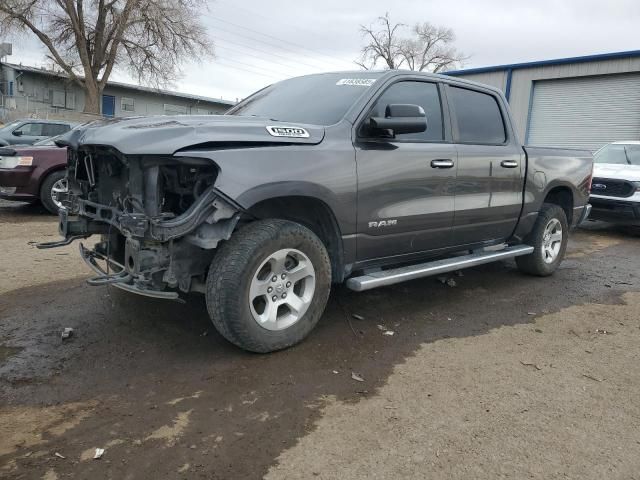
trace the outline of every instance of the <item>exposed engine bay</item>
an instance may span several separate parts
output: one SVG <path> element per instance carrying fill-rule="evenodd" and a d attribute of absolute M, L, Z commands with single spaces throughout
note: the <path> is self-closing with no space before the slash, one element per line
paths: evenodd
<path fill-rule="evenodd" d="M 112 148 L 90 146 L 75 150 L 68 148 L 68 192 L 58 197 L 65 208 L 60 211 L 60 232 L 66 240 L 43 246 L 52 247 L 94 234 L 101 234 L 101 240 L 92 251 L 81 245 L 82 257 L 100 275 L 88 282 L 94 284 L 111 284 L 146 295 L 165 298 L 178 298 L 175 288 L 181 291 L 202 290 L 207 270 L 219 241 L 229 238 L 240 218 L 240 209 L 222 196 L 214 186 L 218 171 L 216 165 L 207 159 L 164 156 L 124 155 Z"/>

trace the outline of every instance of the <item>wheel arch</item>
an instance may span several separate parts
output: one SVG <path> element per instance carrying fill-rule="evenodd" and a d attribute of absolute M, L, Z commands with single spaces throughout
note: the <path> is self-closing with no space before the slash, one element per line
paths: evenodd
<path fill-rule="evenodd" d="M 571 187 L 564 185 L 556 185 L 549 189 L 544 198 L 543 203 L 548 203 L 556 205 L 562 208 L 566 215 L 568 224 L 572 226 L 574 201 L 574 195 Z"/>
<path fill-rule="evenodd" d="M 60 165 L 54 165 L 50 167 L 43 171 L 39 177 L 37 188 L 39 193 L 43 184 L 47 177 L 48 177 L 52 174 L 57 172 L 64 171 L 68 168 L 66 164 L 62 164 Z"/>
<path fill-rule="evenodd" d="M 337 220 L 331 208 L 322 200 L 316 197 L 299 195 L 287 195 L 268 198 L 260 201 L 245 209 L 245 216 L 248 220 L 259 219 L 275 218 L 293 221 L 307 227 L 317 235 L 326 247 L 331 261 L 332 273 L 332 280 L 336 283 L 342 282 L 344 278 L 344 251 L 340 228 Z"/>

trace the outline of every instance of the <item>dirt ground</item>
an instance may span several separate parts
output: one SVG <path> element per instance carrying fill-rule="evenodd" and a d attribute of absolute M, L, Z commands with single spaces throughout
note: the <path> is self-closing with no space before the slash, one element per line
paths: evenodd
<path fill-rule="evenodd" d="M 432 278 L 358 294 L 339 288 L 333 292 L 325 316 L 309 339 L 293 349 L 270 355 L 250 355 L 229 345 L 211 328 L 201 296 L 192 296 L 186 305 L 134 296 L 113 288 L 86 286 L 89 275 L 74 246 L 38 252 L 32 242 L 56 239 L 56 220 L 34 207 L 0 202 L 0 479 L 149 479 L 258 479 L 521 478 L 640 479 L 640 299 L 638 237 L 634 232 L 596 223 L 573 233 L 568 257 L 554 277 L 543 279 L 523 276 L 510 261 L 464 271 L 453 288 Z M 66 326 L 74 329 L 74 337 L 63 342 L 59 335 Z M 95 448 L 106 449 L 101 459 L 94 461 Z"/>

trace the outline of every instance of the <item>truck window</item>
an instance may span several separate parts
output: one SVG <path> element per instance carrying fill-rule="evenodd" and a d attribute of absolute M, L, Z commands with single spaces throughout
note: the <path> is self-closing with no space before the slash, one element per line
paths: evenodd
<path fill-rule="evenodd" d="M 25 123 L 20 127 L 15 130 L 22 132 L 22 135 L 27 136 L 42 136 L 42 123 Z"/>
<path fill-rule="evenodd" d="M 390 104 L 413 104 L 421 106 L 425 111 L 427 119 L 427 128 L 425 132 L 406 134 L 399 134 L 395 137 L 400 140 L 410 140 L 435 142 L 444 140 L 441 103 L 437 85 L 434 83 L 415 81 L 401 81 L 390 86 L 387 90 L 383 92 L 374 105 L 369 116 L 384 116 L 385 112 L 386 106 Z"/>
<path fill-rule="evenodd" d="M 593 163 L 617 164 L 630 165 L 640 165 L 640 145 L 634 144 L 608 144 L 595 153 Z"/>
<path fill-rule="evenodd" d="M 506 131 L 503 118 L 498 104 L 494 96 L 484 93 L 463 88 L 450 87 L 448 96 L 455 112 L 458 130 L 458 142 L 462 143 L 483 144 L 500 144 L 506 141 Z"/>
<path fill-rule="evenodd" d="M 64 133 L 69 130 L 69 126 L 64 124 L 44 124 L 43 129 L 43 136 L 56 136 Z"/>

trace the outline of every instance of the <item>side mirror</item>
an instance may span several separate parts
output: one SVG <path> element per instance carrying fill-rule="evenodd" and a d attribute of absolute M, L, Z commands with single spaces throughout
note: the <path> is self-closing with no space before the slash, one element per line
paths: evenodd
<path fill-rule="evenodd" d="M 421 106 L 410 104 L 391 104 L 386 106 L 385 113 L 385 117 L 371 117 L 369 121 L 369 125 L 372 130 L 391 130 L 393 135 L 424 132 L 427 128 L 427 121 L 425 111 Z"/>
<path fill-rule="evenodd" d="M 20 130 L 16 130 L 11 133 L 15 136 L 18 136 L 19 137 L 23 135 L 23 132 Z"/>

